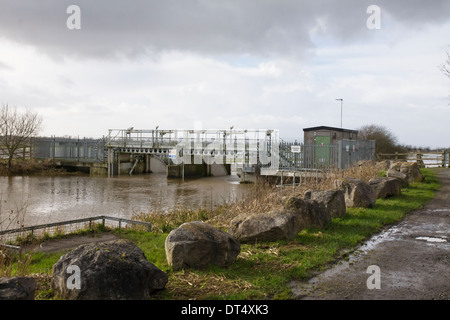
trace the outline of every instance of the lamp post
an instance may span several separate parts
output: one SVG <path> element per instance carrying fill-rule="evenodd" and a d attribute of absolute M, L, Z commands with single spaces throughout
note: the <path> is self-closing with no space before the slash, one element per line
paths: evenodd
<path fill-rule="evenodd" d="M 341 97 L 340 99 L 336 99 L 336 101 L 341 101 L 341 129 L 342 127 L 342 119 L 343 105 L 343 100 Z"/>

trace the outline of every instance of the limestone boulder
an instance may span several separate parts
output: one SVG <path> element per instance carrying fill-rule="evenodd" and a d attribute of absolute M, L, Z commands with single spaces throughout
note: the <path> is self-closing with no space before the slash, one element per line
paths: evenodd
<path fill-rule="evenodd" d="M 234 262 L 240 252 L 240 242 L 227 232 L 203 222 L 194 221 L 182 224 L 176 229 L 172 230 L 167 237 L 165 241 L 165 251 L 168 264 L 175 270 L 190 268 L 202 268 L 211 265 L 225 266 Z"/>
<path fill-rule="evenodd" d="M 135 300 L 148 299 L 155 291 L 163 289 L 168 281 L 168 275 L 148 261 L 143 251 L 132 242 L 128 240 L 114 240 L 105 242 L 82 245 L 62 256 L 53 267 L 52 287 L 56 295 L 65 299 L 82 300 Z"/>
<path fill-rule="evenodd" d="M 384 161 L 380 161 L 375 164 L 375 167 L 378 172 L 382 171 L 386 171 L 391 168 L 392 162 L 391 160 L 382 160 Z"/>
<path fill-rule="evenodd" d="M 0 300 L 34 300 L 35 295 L 36 285 L 35 279 L 30 277 L 10 277 L 6 278 L 0 278 Z"/>
<path fill-rule="evenodd" d="M 335 188 L 340 189 L 343 191 L 345 198 L 345 202 L 347 207 L 357 207 L 370 208 L 374 206 L 376 201 L 376 196 L 375 192 L 369 184 L 361 179 L 347 177 L 343 179 L 335 179 L 334 184 Z"/>
<path fill-rule="evenodd" d="M 402 183 L 402 187 L 405 187 L 409 185 L 407 176 L 406 175 L 406 174 L 399 171 L 394 168 L 391 167 L 387 172 L 386 175 L 386 177 L 393 178 L 395 178 L 401 181 Z"/>
<path fill-rule="evenodd" d="M 286 212 L 281 210 L 262 213 L 250 214 L 242 214 L 238 216 L 231 221 L 231 225 L 228 232 L 235 237 L 242 243 L 247 243 L 261 241 L 267 241 L 288 240 L 294 238 L 301 229 L 297 221 L 297 215 L 291 212 Z"/>
<path fill-rule="evenodd" d="M 393 169 L 397 171 L 400 171 L 400 169 L 403 163 L 403 161 L 391 161 L 391 167 L 390 165 L 389 169 Z"/>
<path fill-rule="evenodd" d="M 342 190 L 337 189 L 335 190 L 318 191 L 310 190 L 306 192 L 304 198 L 307 200 L 315 200 L 323 203 L 325 207 L 329 212 L 332 218 L 345 216 L 346 212 L 345 196 Z"/>
<path fill-rule="evenodd" d="M 296 226 L 297 230 L 301 230 L 305 228 L 321 228 L 330 222 L 332 218 L 329 210 L 327 210 L 323 202 L 320 202 L 315 200 L 303 199 L 296 197 L 291 196 L 289 197 L 285 197 L 282 199 L 284 208 L 286 212 L 290 213 L 294 213 L 296 216 Z"/>
<path fill-rule="evenodd" d="M 399 172 L 406 174 L 406 179 L 408 183 L 418 182 L 422 182 L 424 179 L 424 177 L 420 171 L 420 169 L 417 163 L 415 162 L 405 162 L 401 164 Z"/>
<path fill-rule="evenodd" d="M 401 189 L 404 183 L 399 179 L 390 177 L 382 177 L 378 178 L 373 178 L 368 182 L 375 192 L 377 200 L 379 198 L 383 199 L 401 194 Z"/>

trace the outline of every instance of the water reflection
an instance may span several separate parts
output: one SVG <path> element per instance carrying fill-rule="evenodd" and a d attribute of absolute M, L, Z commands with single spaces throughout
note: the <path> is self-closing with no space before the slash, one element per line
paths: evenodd
<path fill-rule="evenodd" d="M 117 217 L 130 218 L 134 212 L 167 211 L 177 207 L 195 208 L 204 207 L 210 208 L 228 202 L 234 201 L 242 195 L 248 189 L 248 185 L 240 185 L 237 176 L 211 177 L 184 181 L 167 179 L 165 174 L 154 174 L 147 175 L 125 176 L 112 178 L 81 176 L 67 176 L 45 177 L 36 176 L 18 177 L 0 177 L 0 221 L 4 221 L 12 210 L 14 214 L 21 213 L 24 218 L 24 224 L 29 225 L 53 222 L 99 215 L 108 215 Z"/>

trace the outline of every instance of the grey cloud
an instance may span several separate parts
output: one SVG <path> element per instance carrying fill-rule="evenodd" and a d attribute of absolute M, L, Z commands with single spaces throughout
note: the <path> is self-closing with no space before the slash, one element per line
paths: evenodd
<path fill-rule="evenodd" d="M 0 35 L 18 42 L 30 44 L 51 55 L 77 55 L 83 57 L 103 57 L 119 55 L 132 56 L 143 54 L 156 54 L 165 50 L 180 50 L 212 55 L 229 54 L 248 54 L 264 56 L 279 55 L 290 55 L 302 57 L 313 46 L 309 32 L 316 24 L 317 18 L 325 18 L 327 23 L 327 32 L 333 37 L 342 41 L 351 41 L 363 39 L 367 34 L 365 23 L 367 16 L 365 11 L 368 5 L 374 4 L 372 0 L 354 1 L 347 0 L 337 1 L 326 0 L 312 1 L 267 0 L 253 1 L 232 0 L 224 1 L 200 0 L 131 0 L 127 1 L 111 0 L 44 0 L 36 1 L 14 0 L 0 0 Z M 377 3 L 381 8 L 403 23 L 412 23 L 417 26 L 426 23 L 438 23 L 446 20 L 450 11 L 448 1 L 438 0 L 431 3 L 424 1 L 389 1 L 385 0 Z M 73 3 L 81 7 L 81 30 L 67 30 L 66 21 L 69 16 L 66 12 L 67 7 Z"/>

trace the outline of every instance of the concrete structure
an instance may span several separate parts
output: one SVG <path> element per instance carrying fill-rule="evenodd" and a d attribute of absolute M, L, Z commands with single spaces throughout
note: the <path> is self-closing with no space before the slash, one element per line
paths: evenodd
<path fill-rule="evenodd" d="M 137 173 L 153 172 L 152 163 L 159 162 L 163 167 L 168 178 L 177 178 L 227 175 L 231 174 L 231 164 L 245 164 L 269 163 L 277 160 L 277 152 L 270 153 L 269 151 L 276 151 L 278 146 L 278 132 L 274 130 L 182 130 L 137 130 L 130 128 L 126 130 L 120 129 L 110 129 L 106 140 L 107 158 L 107 172 L 108 176 Z M 274 154 L 273 158 L 267 155 Z"/>
<path fill-rule="evenodd" d="M 322 143 L 328 145 L 334 145 L 338 144 L 338 141 L 346 139 L 349 140 L 357 140 L 359 131 L 355 130 L 324 126 L 319 126 L 315 127 L 303 128 L 304 134 L 304 145 L 321 145 Z"/>

